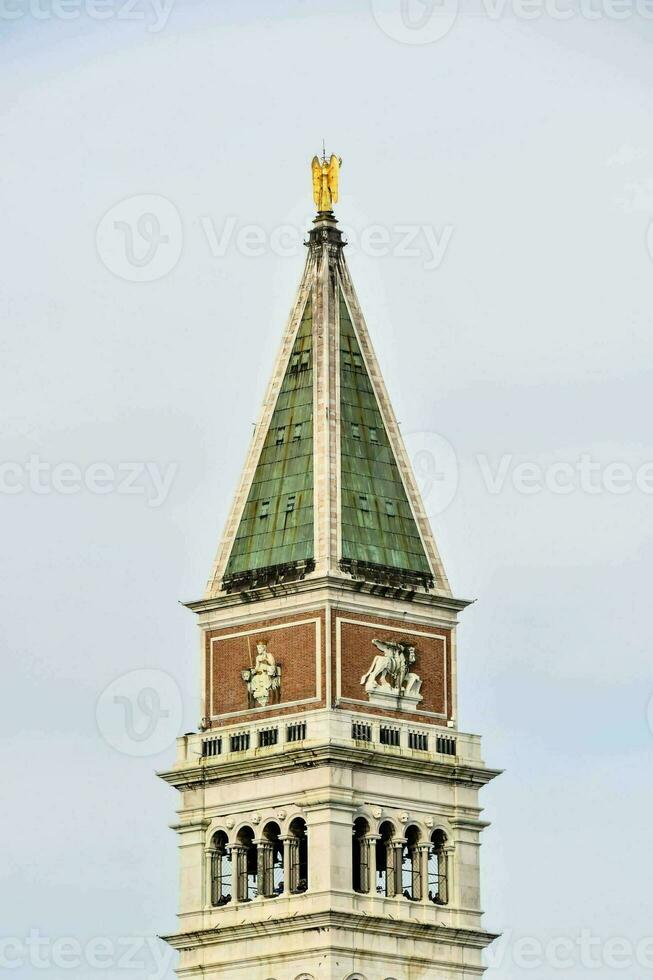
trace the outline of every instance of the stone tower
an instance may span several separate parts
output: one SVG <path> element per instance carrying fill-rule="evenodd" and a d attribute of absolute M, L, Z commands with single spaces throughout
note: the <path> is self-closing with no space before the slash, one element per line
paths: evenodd
<path fill-rule="evenodd" d="M 482 950 L 494 937 L 482 928 L 479 888 L 480 788 L 498 773 L 483 765 L 479 737 L 457 730 L 455 633 L 458 613 L 468 604 L 452 595 L 406 454 L 344 256 L 344 242 L 332 210 L 321 204 L 309 236 L 307 262 L 204 598 L 188 605 L 198 615 L 201 638 L 203 717 L 199 732 L 179 738 L 176 764 L 161 776 L 181 793 L 177 831 L 182 862 L 179 932 L 165 938 L 180 954 L 178 977 L 193 980 L 467 980 L 482 974 Z"/>

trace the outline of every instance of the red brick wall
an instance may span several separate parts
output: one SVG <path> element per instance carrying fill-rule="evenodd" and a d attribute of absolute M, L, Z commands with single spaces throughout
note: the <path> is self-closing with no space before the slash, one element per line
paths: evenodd
<path fill-rule="evenodd" d="M 365 706 L 346 703 L 348 708 L 404 718 L 419 719 L 421 712 L 431 712 L 452 717 L 451 651 L 451 631 L 407 622 L 348 613 L 334 614 L 333 627 L 333 649 L 336 650 L 336 632 L 340 628 L 341 654 L 341 698 L 366 702 Z M 379 651 L 372 644 L 373 639 L 405 643 L 416 647 L 417 660 L 411 669 L 422 678 L 421 694 L 423 698 L 414 714 L 404 711 L 393 712 L 371 705 L 367 706 L 367 695 L 360 681 L 371 665 L 374 657 Z M 338 623 L 338 618 L 355 620 L 357 624 L 345 622 Z"/>
<path fill-rule="evenodd" d="M 262 719 L 267 715 L 280 715 L 297 711 L 297 707 L 287 706 L 287 702 L 316 698 L 318 689 L 318 680 L 316 674 L 316 619 L 320 620 L 320 661 L 324 678 L 324 613 L 320 611 L 302 615 L 281 617 L 256 621 L 244 626 L 226 628 L 207 632 L 205 639 L 206 673 L 206 701 L 209 720 L 214 716 L 244 712 L 236 717 L 224 719 L 223 724 Z M 264 708 L 250 709 L 247 688 L 241 674 L 255 660 L 257 642 L 265 642 L 269 651 L 281 668 L 281 688 L 277 699 Z M 307 706 L 313 708 L 324 706 L 323 698 Z M 212 721 L 214 726 L 220 722 Z"/>

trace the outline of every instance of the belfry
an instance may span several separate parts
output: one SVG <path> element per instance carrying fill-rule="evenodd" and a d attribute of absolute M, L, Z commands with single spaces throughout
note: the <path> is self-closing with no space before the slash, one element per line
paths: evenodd
<path fill-rule="evenodd" d="M 345 260 L 343 239 L 331 206 L 338 201 L 339 159 L 313 159 L 313 187 L 317 213 L 308 237 L 305 267 L 204 598 L 188 605 L 198 615 L 201 638 L 203 716 L 198 732 L 179 738 L 176 763 L 161 776 L 181 793 L 177 830 L 182 863 L 179 932 L 164 938 L 181 953 L 177 975 L 185 980 L 467 980 L 483 974 L 482 951 L 495 937 L 482 928 L 479 881 L 480 810 L 477 791 L 499 773 L 482 762 L 479 736 L 458 731 L 456 619 L 468 603 L 453 596 L 423 506 Z"/>

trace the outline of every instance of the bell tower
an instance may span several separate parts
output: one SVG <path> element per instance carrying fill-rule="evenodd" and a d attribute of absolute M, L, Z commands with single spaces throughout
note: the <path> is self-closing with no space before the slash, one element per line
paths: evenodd
<path fill-rule="evenodd" d="M 176 763 L 161 776 L 180 792 L 178 831 L 181 861 L 179 932 L 165 938 L 180 953 L 179 976 L 187 980 L 464 980 L 483 974 L 482 951 L 495 937 L 482 928 L 479 886 L 480 788 L 499 773 L 483 763 L 479 737 L 458 730 L 456 700 L 456 618 L 468 603 L 453 596 L 420 497 L 345 260 L 343 239 L 331 206 L 338 201 L 339 159 L 313 159 L 313 187 L 317 213 L 308 236 L 306 264 L 204 597 L 188 606 L 198 617 L 201 641 L 203 716 L 199 731 L 179 738 Z"/>

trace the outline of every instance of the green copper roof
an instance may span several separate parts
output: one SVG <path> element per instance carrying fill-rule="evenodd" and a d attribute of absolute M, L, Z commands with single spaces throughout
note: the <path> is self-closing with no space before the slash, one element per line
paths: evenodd
<path fill-rule="evenodd" d="M 305 309 L 263 447 L 226 570 L 226 577 L 253 570 L 313 558 L 313 374 L 312 351 L 312 308 L 310 298 Z"/>
<path fill-rule="evenodd" d="M 340 300 L 341 457 L 342 513 L 342 559 L 370 563 L 418 573 L 430 574 L 429 566 L 382 419 L 372 385 L 366 370 L 346 304 L 341 293 Z"/>

